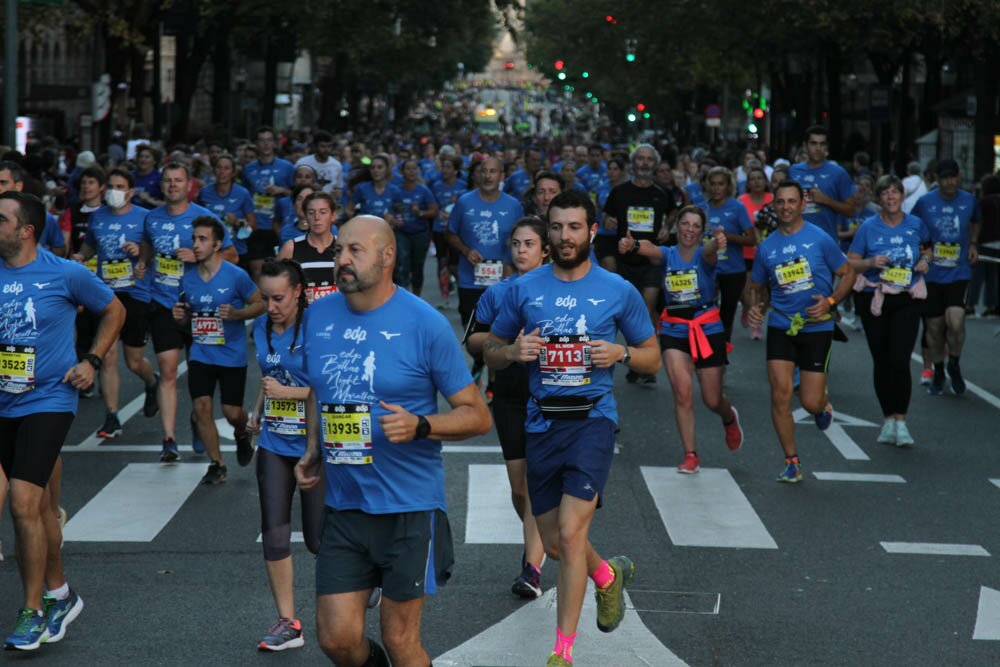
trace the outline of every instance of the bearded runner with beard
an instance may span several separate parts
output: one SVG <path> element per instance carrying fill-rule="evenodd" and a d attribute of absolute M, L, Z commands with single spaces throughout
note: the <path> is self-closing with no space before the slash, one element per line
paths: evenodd
<path fill-rule="evenodd" d="M 656 245 L 661 245 L 660 233 L 669 214 L 675 207 L 674 199 L 652 180 L 660 161 L 660 156 L 652 145 L 642 144 L 633 150 L 630 159 L 633 175 L 631 180 L 613 188 L 608 196 L 604 208 L 606 228 L 617 224 L 617 236 L 619 240 L 629 235 L 637 241 L 646 240 Z M 622 255 L 618 264 L 619 273 L 641 293 L 654 329 L 658 322 L 662 269 L 635 251 Z M 629 382 L 655 383 L 655 375 L 637 373 L 630 370 L 626 377 Z"/>
<path fill-rule="evenodd" d="M 617 410 L 612 390 L 614 365 L 619 362 L 640 373 L 654 373 L 660 368 L 659 348 L 641 295 L 619 277 L 591 263 L 590 242 L 596 231 L 596 212 L 588 194 L 571 189 L 553 198 L 548 211 L 548 230 L 554 262 L 522 276 L 508 290 L 484 347 L 486 363 L 496 371 L 516 362 L 528 366 L 530 398 L 526 426 L 527 481 L 531 505 L 547 555 L 559 561 L 556 645 L 547 663 L 548 667 L 572 665 L 572 650 L 589 573 L 596 586 L 598 628 L 606 633 L 616 629 L 625 614 L 624 589 L 632 577 L 634 566 L 625 555 L 603 560 L 588 542 L 589 525 L 601 500 L 613 457 Z M 628 345 L 613 343 L 620 330 Z"/>

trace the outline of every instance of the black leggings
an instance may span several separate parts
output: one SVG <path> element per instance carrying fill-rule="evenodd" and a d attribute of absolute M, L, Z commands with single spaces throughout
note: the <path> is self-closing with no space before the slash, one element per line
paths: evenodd
<path fill-rule="evenodd" d="M 296 486 L 294 467 L 299 458 L 280 455 L 260 447 L 257 452 L 257 476 L 261 513 L 261 527 L 264 558 L 268 561 L 281 560 L 290 556 L 291 524 L 291 505 Z M 304 540 L 307 547 L 314 554 L 318 553 L 323 523 L 324 501 L 324 485 L 322 482 L 311 490 L 300 490 L 300 499 Z"/>
<path fill-rule="evenodd" d="M 863 324 L 873 363 L 874 388 L 884 416 L 907 413 L 911 397 L 912 385 L 910 370 L 910 358 L 917 336 L 923 305 L 906 293 L 885 296 L 880 317 L 876 317 L 870 311 L 873 293 L 856 293 L 855 306 Z"/>
<path fill-rule="evenodd" d="M 720 314 L 724 327 L 726 342 L 730 342 L 737 303 L 738 305 L 746 280 L 746 272 L 729 274 L 717 274 L 717 281 L 720 300 Z"/>

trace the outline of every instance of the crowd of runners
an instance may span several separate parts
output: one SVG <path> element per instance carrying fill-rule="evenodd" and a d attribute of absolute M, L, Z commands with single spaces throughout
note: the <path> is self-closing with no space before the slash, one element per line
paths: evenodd
<path fill-rule="evenodd" d="M 237 465 L 256 463 L 264 559 L 278 619 L 261 637 L 259 649 L 277 651 L 304 645 L 303 624 L 296 616 L 291 549 L 292 500 L 299 491 L 305 545 L 315 556 L 316 633 L 320 647 L 335 664 L 351 666 L 428 666 L 420 632 L 421 606 L 449 577 L 454 566 L 440 442 L 482 435 L 495 425 L 508 474 L 515 520 L 523 525 L 524 551 L 510 590 L 526 600 L 539 597 L 545 560 L 558 569 L 555 645 L 546 665 L 570 666 L 588 578 L 595 584 L 598 630 L 611 633 L 625 617 L 625 591 L 637 566 L 626 556 L 599 556 L 587 536 L 610 474 L 619 420 L 612 380 L 619 364 L 629 383 L 655 383 L 662 367 L 671 388 L 679 444 L 677 473 L 698 474 L 701 456 L 695 436 L 695 381 L 729 451 L 744 445 L 740 413 L 725 394 L 725 373 L 738 317 L 749 339 L 765 339 L 772 422 L 783 459 L 776 480 L 793 484 L 803 479 L 792 414 L 793 394 L 822 430 L 832 423 L 835 399 L 826 388 L 833 344 L 846 327 L 863 328 L 871 354 L 874 393 L 884 418 L 878 442 L 908 448 L 918 439 L 905 422 L 911 396 L 910 355 L 920 337 L 927 392 L 964 394 L 961 360 L 967 315 L 997 313 L 997 264 L 980 260 L 979 244 L 1000 241 L 1000 178 L 988 176 L 970 193 L 957 162 L 947 156 L 904 177 L 875 173 L 865 153 L 845 166 L 828 159 L 827 129 L 814 125 L 789 160 L 748 149 L 734 165 L 702 149 L 684 153 L 673 146 L 534 143 L 515 149 L 485 139 L 475 145 L 429 139 L 368 145 L 317 131 L 304 146 L 261 126 L 251 142 L 213 142 L 169 151 L 139 141 L 102 155 L 80 152 L 72 169 L 34 153 L 6 152 L 0 167 L 0 507 L 9 503 L 25 600 L 4 647 L 29 651 L 60 639 L 84 607 L 62 568 L 61 449 L 82 397 L 103 401 L 107 413 L 98 438 L 121 439 L 119 356 L 144 385 L 143 415 L 160 419 L 164 465 L 181 459 L 180 440 L 210 460 L 202 482 L 224 484 L 228 473 L 214 416 L 216 399 L 235 436 Z M 458 338 L 446 316 L 421 297 L 427 273 L 435 277 L 443 304 L 456 304 L 464 334 Z M 182 354 L 192 409 L 177 429 Z M 382 642 L 364 636 L 368 608 L 381 613 Z M 260 387 L 248 393 L 245 381 L 252 355 L 261 370 Z M 438 393 L 451 408 L 438 410 Z"/>

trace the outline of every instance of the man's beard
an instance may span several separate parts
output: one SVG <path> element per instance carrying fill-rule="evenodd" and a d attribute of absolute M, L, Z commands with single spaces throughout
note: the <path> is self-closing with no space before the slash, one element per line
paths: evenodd
<path fill-rule="evenodd" d="M 358 293 L 366 291 L 378 284 L 380 278 L 384 267 L 381 258 L 374 263 L 370 270 L 359 275 L 353 267 L 345 267 L 336 269 L 336 282 L 338 290 L 345 293 Z M 349 275 L 353 276 L 354 280 L 348 282 L 341 279 L 345 275 Z"/>
<path fill-rule="evenodd" d="M 0 258 L 7 260 L 15 258 L 21 251 L 23 246 L 21 241 L 14 239 L 4 241 L 0 241 Z"/>
<path fill-rule="evenodd" d="M 560 268 L 568 270 L 573 269 L 579 266 L 589 258 L 590 250 L 590 243 L 588 241 L 577 246 L 577 251 L 575 255 L 568 259 L 563 259 L 560 254 L 558 247 L 553 248 L 552 259 L 553 263 Z"/>

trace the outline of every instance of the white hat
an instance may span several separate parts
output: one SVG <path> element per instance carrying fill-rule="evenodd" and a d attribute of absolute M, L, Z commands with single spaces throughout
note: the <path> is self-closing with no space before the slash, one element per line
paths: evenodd
<path fill-rule="evenodd" d="M 95 165 L 96 163 L 96 155 L 90 150 L 79 153 L 76 159 L 76 166 L 81 169 L 85 169 Z"/>

